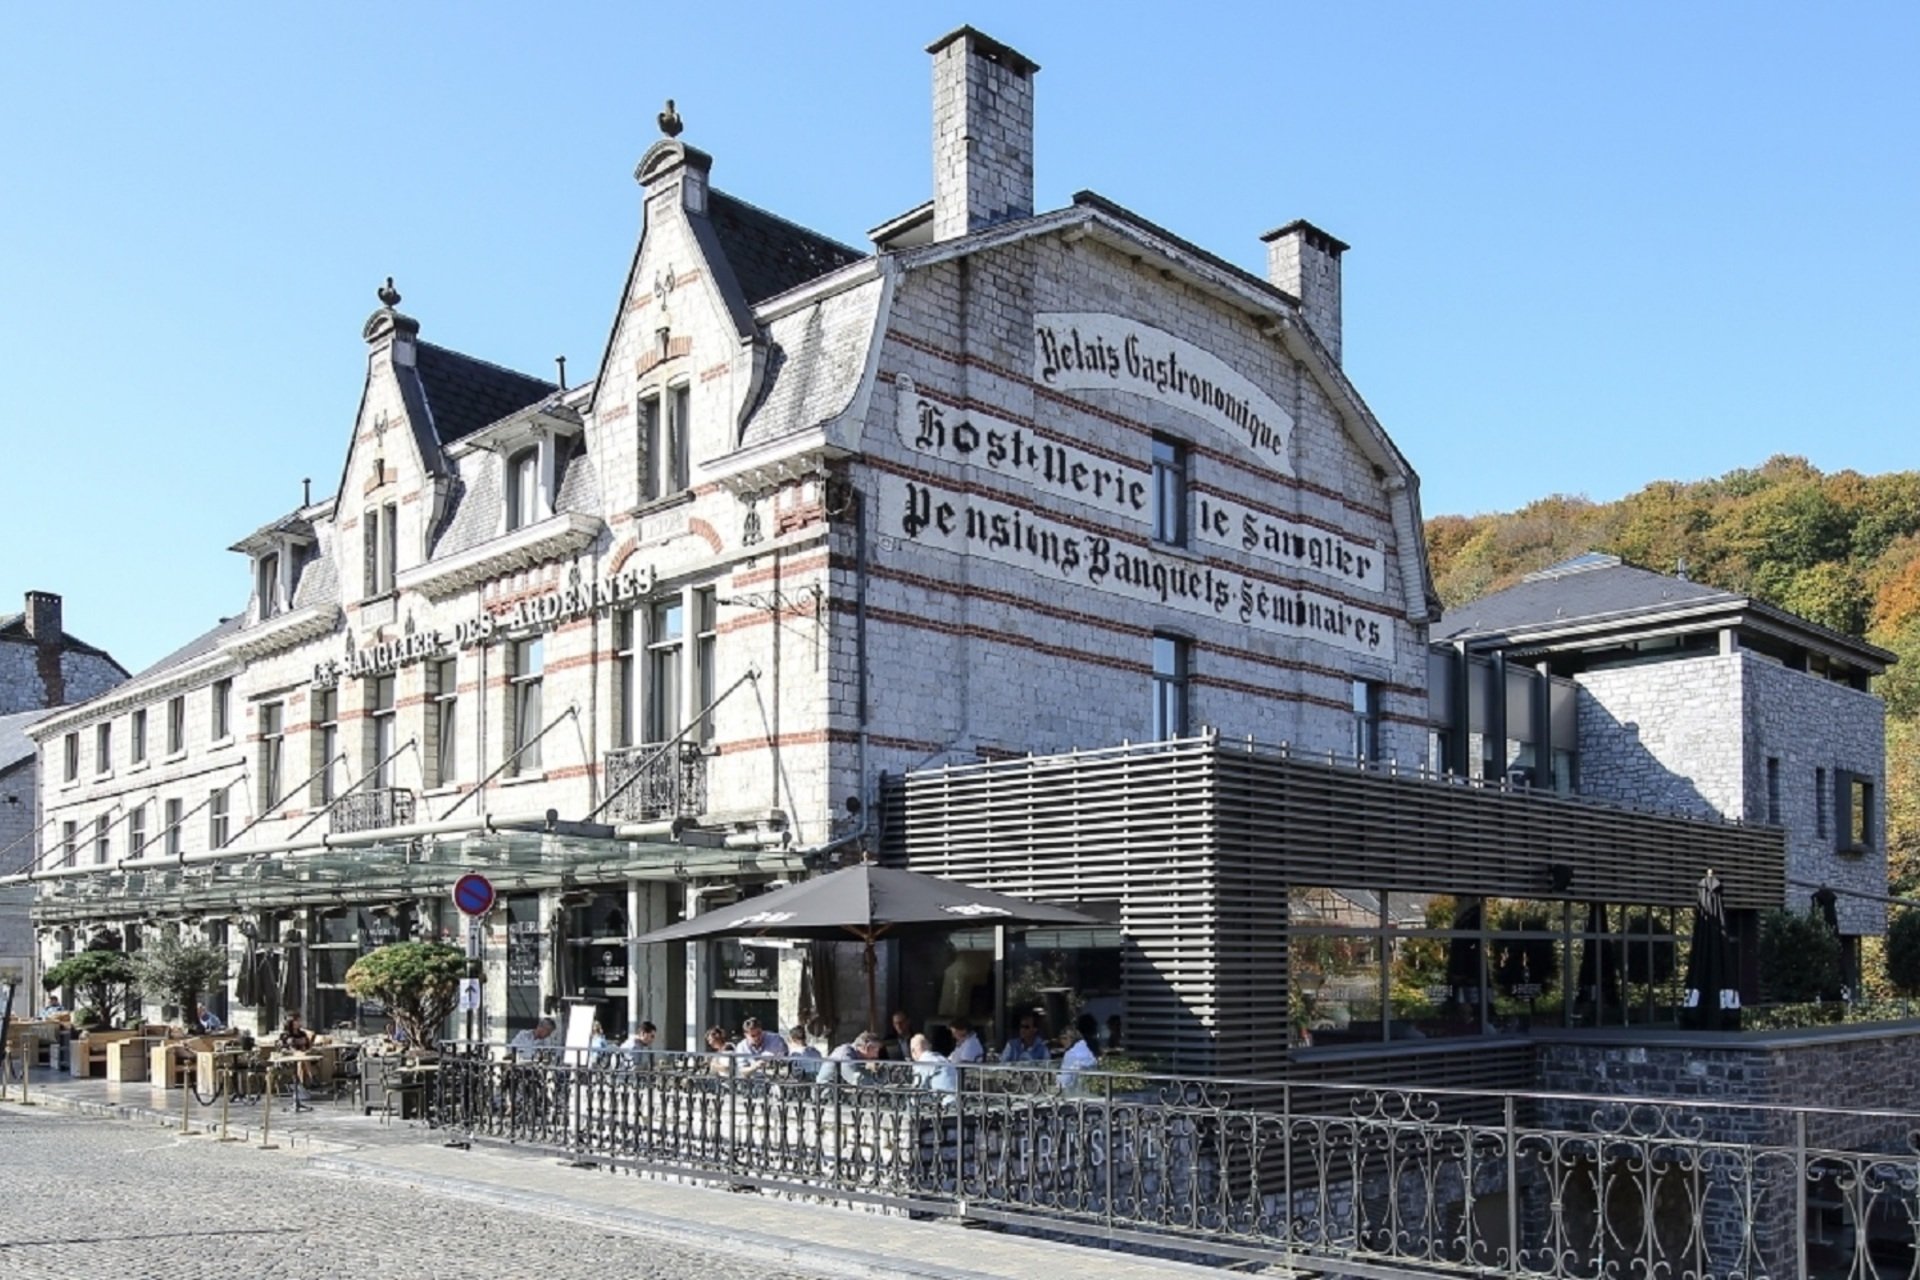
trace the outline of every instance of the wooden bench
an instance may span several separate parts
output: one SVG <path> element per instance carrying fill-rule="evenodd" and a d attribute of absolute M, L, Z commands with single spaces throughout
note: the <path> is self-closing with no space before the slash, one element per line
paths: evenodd
<path fill-rule="evenodd" d="M 95 1030 L 83 1033 L 71 1046 L 71 1075 L 76 1078 L 106 1077 L 109 1048 L 114 1043 L 138 1037 L 138 1032 L 127 1030 Z"/>

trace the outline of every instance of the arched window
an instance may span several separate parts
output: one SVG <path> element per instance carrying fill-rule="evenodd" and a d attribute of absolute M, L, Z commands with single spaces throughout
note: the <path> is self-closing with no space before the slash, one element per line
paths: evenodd
<path fill-rule="evenodd" d="M 510 456 L 507 466 L 507 528 L 513 530 L 535 522 L 540 518 L 539 488 L 539 452 L 537 446 L 530 446 Z"/>

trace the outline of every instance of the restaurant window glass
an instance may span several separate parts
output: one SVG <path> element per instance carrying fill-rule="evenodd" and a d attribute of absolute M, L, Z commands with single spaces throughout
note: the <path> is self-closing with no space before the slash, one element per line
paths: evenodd
<path fill-rule="evenodd" d="M 510 772 L 518 777 L 541 772 L 541 747 L 539 736 L 543 723 L 542 692 L 544 664 L 542 639 L 537 637 L 513 643 L 509 687 L 513 756 Z"/>
<path fill-rule="evenodd" d="M 378 790 L 394 786 L 397 743 L 396 677 L 392 675 L 372 677 L 366 683 L 366 707 L 369 726 L 368 767 L 372 774 L 370 785 Z"/>
<path fill-rule="evenodd" d="M 564 969 L 559 976 L 559 989 L 569 1000 L 593 1004 L 596 1020 L 610 1039 L 625 1040 L 627 1033 L 627 1003 L 629 976 L 627 937 L 629 933 L 625 891 L 594 893 L 583 903 L 563 898 L 565 936 L 559 957 Z"/>

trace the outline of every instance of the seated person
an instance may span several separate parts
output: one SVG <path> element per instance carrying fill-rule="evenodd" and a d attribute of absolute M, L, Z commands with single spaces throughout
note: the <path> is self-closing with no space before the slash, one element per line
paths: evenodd
<path fill-rule="evenodd" d="M 923 1034 L 915 1034 L 909 1042 L 916 1082 L 919 1087 L 949 1096 L 957 1094 L 959 1087 L 957 1070 L 948 1058 L 932 1050 L 927 1037 Z"/>
<path fill-rule="evenodd" d="M 1073 1092 L 1080 1086 L 1083 1073 L 1098 1068 L 1098 1055 L 1096 1045 L 1099 1033 L 1098 1023 L 1091 1014 L 1082 1013 L 1077 1019 L 1073 1030 L 1069 1034 L 1070 1044 L 1062 1058 L 1062 1065 L 1058 1075 L 1058 1082 L 1062 1091 Z"/>
<path fill-rule="evenodd" d="M 302 1016 L 298 1012 L 289 1014 L 276 1041 L 276 1050 L 282 1053 L 311 1054 L 316 1044 L 316 1037 L 303 1025 Z M 295 1063 L 295 1079 L 294 1096 L 297 1110 L 303 1108 L 308 1098 L 313 1072 L 312 1061 L 301 1060 Z"/>
<path fill-rule="evenodd" d="M 57 992 L 49 992 L 47 1000 L 40 1012 L 41 1018 L 49 1018 L 67 1011 Z"/>
<path fill-rule="evenodd" d="M 203 1003 L 196 1005 L 195 1024 L 200 1031 L 206 1033 L 215 1033 L 224 1029 L 222 1020 Z"/>
<path fill-rule="evenodd" d="M 1051 1056 L 1048 1044 L 1038 1033 L 1038 1024 L 1035 1016 L 1027 1015 L 1019 1020 L 1016 1036 L 1008 1041 L 1001 1051 L 1000 1060 L 1002 1065 L 1020 1065 L 1049 1062 Z"/>
<path fill-rule="evenodd" d="M 656 1051 L 654 1047 L 657 1031 L 656 1025 L 648 1021 L 642 1021 L 622 1050 L 628 1066 L 638 1070 L 651 1070 L 654 1065 Z"/>
<path fill-rule="evenodd" d="M 962 1018 L 953 1018 L 949 1024 L 954 1043 L 953 1049 L 946 1057 L 955 1064 L 977 1064 L 985 1061 L 985 1049 L 980 1037 L 976 1034 L 969 1020 Z"/>
<path fill-rule="evenodd" d="M 705 1036 L 706 1049 L 709 1054 L 709 1070 L 714 1076 L 728 1077 L 734 1075 L 736 1070 L 735 1047 L 722 1028 L 716 1026 L 708 1029 Z"/>
<path fill-rule="evenodd" d="M 789 1053 L 787 1042 L 779 1033 L 764 1030 L 758 1018 L 750 1017 L 742 1023 L 743 1038 L 736 1048 L 742 1057 L 741 1074 L 753 1074 L 763 1066 L 766 1059 L 787 1057 Z"/>
<path fill-rule="evenodd" d="M 855 1085 L 877 1083 L 873 1063 L 881 1056 L 882 1044 L 880 1037 L 871 1032 L 861 1032 L 853 1041 L 834 1048 L 820 1064 L 817 1079 L 822 1084 L 838 1082 Z"/>
<path fill-rule="evenodd" d="M 787 1035 L 789 1057 L 816 1062 L 820 1061 L 823 1055 L 820 1050 L 809 1043 L 808 1034 L 804 1026 L 795 1025 Z"/>
<path fill-rule="evenodd" d="M 905 1011 L 895 1011 L 890 1017 L 891 1032 L 885 1044 L 885 1055 L 893 1060 L 905 1062 L 911 1060 L 910 1043 L 912 1033 L 911 1022 Z"/>
<path fill-rule="evenodd" d="M 523 1030 L 510 1041 L 508 1047 L 517 1059 L 523 1061 L 550 1061 L 555 1059 L 562 1045 L 556 1033 L 557 1025 L 552 1017 L 541 1017 L 532 1028 Z"/>

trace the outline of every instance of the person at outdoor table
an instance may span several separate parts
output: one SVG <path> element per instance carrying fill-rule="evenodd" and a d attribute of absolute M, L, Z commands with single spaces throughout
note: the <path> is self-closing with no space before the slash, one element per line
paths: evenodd
<path fill-rule="evenodd" d="M 796 1024 L 787 1035 L 788 1054 L 790 1058 L 818 1061 L 822 1059 L 821 1051 L 809 1043 L 806 1028 Z"/>
<path fill-rule="evenodd" d="M 65 1007 L 57 994 L 50 994 L 48 999 L 40 1011 L 40 1017 L 50 1017 L 66 1012 Z"/>
<path fill-rule="evenodd" d="M 1016 1036 L 1008 1041 L 1001 1051 L 1000 1060 L 1002 1065 L 1020 1065 L 1049 1062 L 1051 1054 L 1047 1043 L 1038 1033 L 1038 1023 L 1032 1016 L 1020 1018 Z"/>
<path fill-rule="evenodd" d="M 982 1063 L 985 1059 L 985 1047 L 970 1022 L 963 1018 L 955 1018 L 949 1024 L 954 1043 L 953 1050 L 945 1056 L 953 1063 L 963 1065 Z"/>
<path fill-rule="evenodd" d="M 1099 1063 L 1096 1045 L 1099 1033 L 1098 1023 L 1092 1015 L 1083 1013 L 1076 1020 L 1074 1032 L 1077 1037 L 1064 1054 L 1057 1081 L 1064 1091 L 1074 1091 L 1079 1085 L 1082 1073 L 1095 1069 Z"/>
<path fill-rule="evenodd" d="M 217 1032 L 223 1029 L 222 1021 L 203 1003 L 199 1003 L 196 1008 L 195 1022 L 200 1030 L 207 1033 Z"/>
<path fill-rule="evenodd" d="M 705 1042 L 710 1056 L 709 1069 L 715 1076 L 732 1076 L 735 1072 L 735 1046 L 728 1039 L 724 1030 L 716 1025 L 708 1029 L 705 1036 Z"/>
<path fill-rule="evenodd" d="M 642 1021 L 622 1050 L 631 1065 L 643 1070 L 649 1070 L 653 1067 L 654 1046 L 658 1028 L 649 1021 Z"/>
<path fill-rule="evenodd" d="M 835 1048 L 820 1065 L 817 1080 L 821 1083 L 832 1083 L 836 1078 L 848 1084 L 860 1085 L 874 1082 L 873 1063 L 881 1056 L 882 1044 L 881 1038 L 871 1032 L 861 1032 L 853 1041 Z"/>
<path fill-rule="evenodd" d="M 549 1059 L 561 1048 L 561 1042 L 556 1034 L 557 1024 L 552 1017 L 541 1017 L 531 1029 L 524 1029 L 509 1042 L 509 1049 L 521 1060 L 531 1061 Z"/>
<path fill-rule="evenodd" d="M 887 1057 L 900 1061 L 910 1061 L 910 1044 L 912 1033 L 911 1020 L 904 1011 L 895 1011 L 891 1016 L 891 1034 L 885 1046 Z"/>
<path fill-rule="evenodd" d="M 950 1096 L 958 1093 L 958 1071 L 949 1058 L 933 1050 L 925 1034 L 916 1034 L 908 1041 L 917 1086 Z"/>
<path fill-rule="evenodd" d="M 762 1066 L 762 1060 L 787 1057 L 789 1053 L 788 1043 L 779 1033 L 765 1030 L 757 1018 L 749 1017 L 742 1024 L 743 1037 L 737 1048 L 737 1053 L 747 1060 L 741 1064 L 741 1074 L 752 1074 Z"/>
<path fill-rule="evenodd" d="M 301 1016 L 298 1012 L 289 1014 L 276 1041 L 276 1049 L 283 1053 L 311 1054 L 315 1043 L 312 1033 L 304 1027 Z M 295 1063 L 295 1088 L 294 1095 L 297 1107 L 303 1105 L 307 1099 L 312 1073 L 312 1062 L 302 1060 Z"/>

